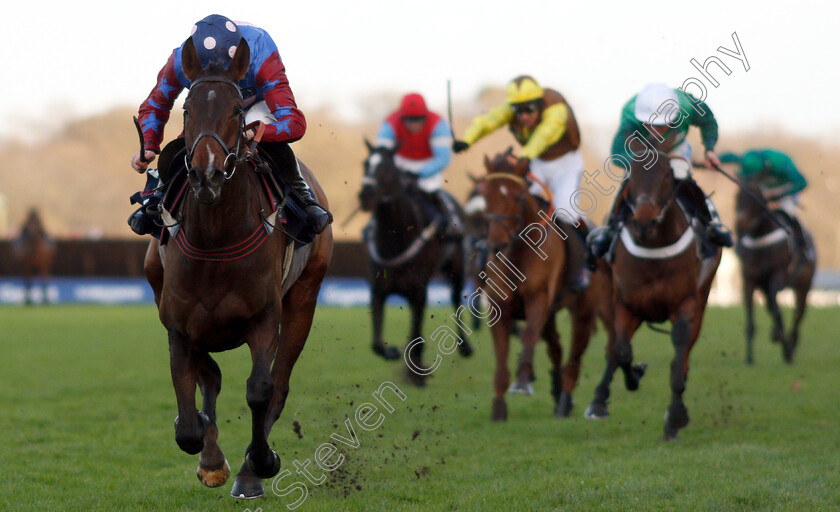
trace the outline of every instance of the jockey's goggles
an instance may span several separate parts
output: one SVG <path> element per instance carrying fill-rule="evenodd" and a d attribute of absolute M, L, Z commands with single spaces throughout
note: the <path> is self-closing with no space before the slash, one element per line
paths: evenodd
<path fill-rule="evenodd" d="M 529 102 L 531 103 L 514 104 L 510 106 L 515 115 L 528 114 L 534 113 L 539 110 L 539 104 L 535 102 Z"/>
<path fill-rule="evenodd" d="M 426 116 L 424 115 L 420 115 L 422 116 L 404 116 L 402 117 L 402 121 L 408 123 L 416 123 L 421 122 L 426 120 Z"/>

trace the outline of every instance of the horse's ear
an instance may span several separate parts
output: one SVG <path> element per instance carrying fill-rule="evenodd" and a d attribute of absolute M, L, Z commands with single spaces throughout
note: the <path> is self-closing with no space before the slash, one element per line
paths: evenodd
<path fill-rule="evenodd" d="M 521 177 L 525 177 L 528 173 L 530 161 L 524 158 L 519 158 L 516 162 L 513 169 L 513 173 Z"/>
<path fill-rule="evenodd" d="M 233 80 L 237 82 L 244 78 L 249 68 L 250 62 L 250 49 L 246 41 L 243 37 L 237 46 L 235 53 L 228 67 L 228 72 Z"/>
<path fill-rule="evenodd" d="M 181 61 L 182 68 L 187 78 L 191 81 L 195 80 L 202 71 L 202 67 L 191 37 L 187 40 L 182 49 Z"/>
<path fill-rule="evenodd" d="M 504 155 L 511 156 L 513 155 L 514 148 L 513 146 L 509 146 Z"/>
<path fill-rule="evenodd" d="M 467 174 L 467 176 L 471 182 L 475 184 L 476 183 L 479 181 L 479 178 L 473 174 L 474 173 L 468 171 Z"/>
<path fill-rule="evenodd" d="M 488 173 L 489 174 L 492 170 L 492 163 L 488 156 L 485 153 L 484 158 L 484 165 Z"/>
<path fill-rule="evenodd" d="M 369 153 L 373 153 L 375 148 L 374 147 L 370 142 L 367 137 L 364 137 L 364 142 L 369 152 Z"/>

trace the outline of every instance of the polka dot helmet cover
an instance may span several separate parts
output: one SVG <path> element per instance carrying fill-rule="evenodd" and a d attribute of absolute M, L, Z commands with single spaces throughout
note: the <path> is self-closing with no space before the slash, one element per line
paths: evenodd
<path fill-rule="evenodd" d="M 200 61 L 203 68 L 207 68 L 209 64 L 216 62 L 226 67 L 232 58 L 241 39 L 242 35 L 236 24 L 225 16 L 214 14 L 206 17 L 195 24 L 192 29 L 191 36 Z"/>

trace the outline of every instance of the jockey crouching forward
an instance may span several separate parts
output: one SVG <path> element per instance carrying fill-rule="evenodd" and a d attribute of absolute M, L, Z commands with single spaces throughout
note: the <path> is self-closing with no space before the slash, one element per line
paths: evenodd
<path fill-rule="evenodd" d="M 399 170 L 416 176 L 419 189 L 425 194 L 424 203 L 428 209 L 427 214 L 431 220 L 437 219 L 443 229 L 438 230 L 448 236 L 459 236 L 461 227 L 450 220 L 454 215 L 453 207 L 441 188 L 443 183 L 442 173 L 451 160 L 451 152 L 449 148 L 450 130 L 446 121 L 437 114 L 428 110 L 423 96 L 416 93 L 409 93 L 402 98 L 399 108 L 390 114 L 382 124 L 375 140 L 375 146 L 395 149 L 394 162 Z"/>
<path fill-rule="evenodd" d="M 631 142 L 641 145 L 638 135 L 656 137 L 663 151 L 670 155 L 683 157 L 672 162 L 678 197 L 691 216 L 699 220 L 702 226 L 708 254 L 718 247 L 731 247 L 733 243 L 731 234 L 721 222 L 715 207 L 691 177 L 691 147 L 686 138 L 690 126 L 699 126 L 705 151 L 706 166 L 720 166 L 720 161 L 713 151 L 718 137 L 718 126 L 713 114 L 706 104 L 684 92 L 659 83 L 653 83 L 646 86 L 626 103 L 622 111 L 620 125 L 612 146 L 612 164 L 625 168 L 633 158 L 632 153 L 638 154 L 638 148 L 631 148 Z M 627 181 L 625 180 L 619 189 L 606 225 L 593 230 L 588 239 L 590 251 L 595 257 L 604 257 L 610 250 L 628 211 L 623 199 L 623 194 Z"/>
<path fill-rule="evenodd" d="M 243 105 L 246 109 L 245 124 L 260 120 L 266 125 L 262 141 L 290 143 L 298 140 L 305 134 L 306 122 L 303 113 L 298 109 L 275 43 L 264 29 L 242 22 L 235 23 L 222 15 L 210 15 L 195 24 L 190 35 L 204 69 L 214 61 L 227 67 L 239 42 L 244 39 L 250 48 L 250 64 L 247 74 L 239 83 L 244 100 Z M 184 88 L 190 88 L 190 80 L 185 76 L 181 61 L 183 44 L 174 50 L 158 74 L 157 83 L 139 109 L 139 117 L 143 135 L 143 155 L 140 150 L 131 157 L 131 166 L 139 172 L 144 172 L 149 162 L 160 152 L 165 126 L 176 98 Z M 331 214 L 318 204 L 301 174 L 290 147 L 284 162 L 273 167 L 278 179 L 289 183 L 305 211 L 307 224 L 316 233 L 322 232 L 332 220 Z M 138 198 L 143 205 L 129 219 L 130 227 L 139 234 L 147 234 L 155 224 L 148 211 L 152 191 L 159 187 L 157 175 L 151 172 L 145 189 Z M 256 134 L 256 128 L 244 133 L 245 140 L 252 140 Z M 177 141 L 183 146 L 183 135 Z M 181 164 L 177 160 L 173 167 Z"/>
<path fill-rule="evenodd" d="M 584 166 L 580 150 L 580 133 L 573 111 L 562 95 L 553 89 L 542 88 L 533 77 L 522 75 L 509 82 L 506 93 L 506 102 L 492 109 L 488 114 L 475 118 L 465 133 L 463 140 L 455 141 L 452 148 L 456 152 L 463 152 L 483 137 L 506 125 L 522 147 L 520 157 L 529 161 L 530 192 L 537 196 L 544 195 L 544 186 L 550 190 L 554 212 L 562 212 L 562 217 L 554 214 L 554 219 L 573 231 L 585 242 L 587 231 L 586 223 L 572 207 L 571 198 L 579 187 Z M 585 290 L 589 280 L 589 271 L 582 263 L 574 260 L 574 251 L 570 252 L 569 269 L 579 268 L 571 285 L 576 291 Z"/>
<path fill-rule="evenodd" d="M 803 250 L 807 249 L 802 227 L 797 216 L 798 194 L 807 187 L 807 181 L 798 170 L 793 161 L 788 155 L 782 152 L 770 149 L 758 149 L 746 152 L 741 159 L 732 154 L 725 154 L 720 159 L 725 163 L 740 163 L 738 177 L 743 181 L 757 184 L 763 197 L 767 201 L 772 209 L 777 210 L 785 215 L 794 232 L 794 237 L 797 247 Z"/>

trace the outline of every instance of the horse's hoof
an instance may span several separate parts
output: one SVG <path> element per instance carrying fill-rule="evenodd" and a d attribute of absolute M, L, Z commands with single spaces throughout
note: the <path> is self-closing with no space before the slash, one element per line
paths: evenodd
<path fill-rule="evenodd" d="M 218 487 L 226 483 L 230 475 L 230 467 L 226 459 L 222 468 L 212 468 L 199 465 L 196 471 L 197 478 L 200 480 L 203 485 L 211 488 Z"/>
<path fill-rule="evenodd" d="M 529 382 L 523 383 L 517 381 L 511 385 L 508 391 L 509 393 L 518 394 L 522 394 L 530 396 L 534 394 L 533 387 Z"/>
<path fill-rule="evenodd" d="M 670 406 L 665 415 L 664 436 L 663 440 L 666 441 L 676 439 L 678 431 L 687 426 L 690 420 L 687 409 L 684 405 Z"/>
<path fill-rule="evenodd" d="M 458 349 L 462 357 L 466 358 L 471 357 L 474 351 L 471 345 L 465 341 L 458 345 Z"/>
<path fill-rule="evenodd" d="M 417 374 L 410 369 L 406 370 L 408 380 L 411 384 L 419 388 L 426 388 L 426 376 Z"/>
<path fill-rule="evenodd" d="M 254 476 L 237 476 L 231 491 L 231 497 L 238 499 L 250 499 L 261 498 L 265 496 L 265 493 L 262 480 Z"/>
<path fill-rule="evenodd" d="M 569 416 L 573 407 L 573 402 L 571 394 L 567 391 L 563 391 L 556 405 L 554 413 L 555 417 L 560 418 L 564 418 Z"/>
<path fill-rule="evenodd" d="M 402 354 L 400 350 L 394 347 L 388 347 L 384 346 L 374 346 L 373 349 L 374 353 L 380 356 L 386 360 L 395 360 L 400 358 Z"/>
<path fill-rule="evenodd" d="M 250 452 L 246 453 L 246 463 L 254 475 L 261 479 L 267 479 L 272 478 L 279 473 L 281 466 L 281 461 L 275 450 L 269 450 L 271 460 L 262 461 L 262 463 L 258 468 L 251 456 Z"/>
<path fill-rule="evenodd" d="M 492 404 L 492 411 L 491 418 L 493 422 L 507 421 L 507 408 L 506 403 L 503 397 L 498 398 L 494 398 Z"/>
<path fill-rule="evenodd" d="M 596 420 L 608 418 L 609 414 L 606 404 L 599 404 L 593 403 L 589 405 L 584 413 L 584 417 L 588 419 Z"/>
<path fill-rule="evenodd" d="M 639 363 L 631 365 L 630 375 L 625 374 L 625 386 L 628 391 L 634 391 L 638 390 L 640 382 L 646 371 L 647 363 Z"/>

